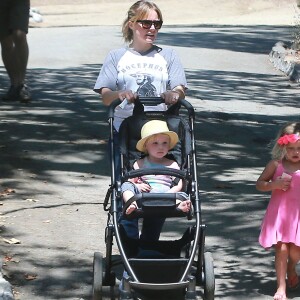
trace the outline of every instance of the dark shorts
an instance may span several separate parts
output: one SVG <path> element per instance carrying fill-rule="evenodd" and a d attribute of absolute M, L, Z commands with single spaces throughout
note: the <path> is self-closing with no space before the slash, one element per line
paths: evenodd
<path fill-rule="evenodd" d="M 8 36 L 15 30 L 20 30 L 26 33 L 28 33 L 29 18 L 30 0 L 0 0 L 0 39 Z"/>

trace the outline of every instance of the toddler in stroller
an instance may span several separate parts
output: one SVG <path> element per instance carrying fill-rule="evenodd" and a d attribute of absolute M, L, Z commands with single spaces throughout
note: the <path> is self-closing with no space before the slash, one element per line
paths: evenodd
<path fill-rule="evenodd" d="M 115 237 L 125 271 L 123 275 L 120 295 L 120 299 L 133 299 L 137 295 L 142 298 L 151 295 L 153 299 L 160 299 L 163 292 L 168 294 L 167 299 L 197 299 L 196 285 L 204 285 L 204 299 L 214 299 L 214 279 L 212 255 L 208 252 L 204 253 L 204 234 L 205 226 L 201 220 L 201 212 L 196 169 L 196 159 L 193 128 L 194 116 L 194 109 L 186 100 L 182 100 L 178 103 L 187 109 L 188 116 L 172 115 L 169 111 L 165 112 L 143 111 L 142 106 L 136 103 L 133 115 L 123 121 L 120 129 L 121 171 L 121 180 L 115 182 L 114 175 L 112 171 L 112 185 L 105 202 L 105 209 L 109 211 L 109 216 L 106 231 L 106 255 L 105 264 L 100 253 L 96 252 L 94 256 L 93 300 L 99 300 L 102 296 L 102 285 L 115 286 L 115 276 L 111 269 L 113 264 L 111 258 L 113 237 Z M 179 217 L 184 217 L 191 221 L 195 218 L 194 222 L 188 227 L 181 238 L 176 240 L 158 238 L 165 220 L 172 220 Z M 124 223 L 128 222 L 130 228 L 134 224 L 134 231 L 138 232 L 138 218 L 145 220 L 161 220 L 155 238 L 146 238 L 128 234 L 128 229 Z M 159 178 L 167 181 L 167 189 L 155 191 L 155 184 Z M 162 143 L 164 149 L 153 157 L 151 139 L 155 146 Z M 153 165 L 147 166 L 150 157 L 150 163 L 157 162 L 156 156 L 160 156 L 158 161 L 160 165 Z M 123 212 L 120 219 L 119 203 L 123 203 Z M 147 156 L 141 158 L 141 152 L 147 152 Z M 117 100 L 113 105 L 111 109 L 121 102 Z M 107 209 L 109 197 L 112 205 Z M 111 120 L 111 135 L 114 133 Z M 113 118 L 113 111 L 108 114 Z M 105 265 L 105 272 L 101 270 Z M 152 97 L 150 101 L 155 102 Z M 180 220 L 175 223 L 180 224 Z M 113 151 L 113 142 L 111 146 Z M 150 227 L 149 231 L 154 229 Z"/>
<path fill-rule="evenodd" d="M 134 162 L 133 167 L 134 170 L 149 168 L 171 168 L 179 170 L 179 166 L 175 160 L 166 157 L 170 149 L 174 148 L 178 141 L 178 135 L 173 131 L 169 131 L 168 127 L 166 122 L 161 120 L 152 120 L 146 123 L 145 123 L 141 130 L 141 138 L 138 142 L 136 147 L 141 153 L 145 153 L 145 156 Z M 127 215 L 140 208 L 136 201 L 131 200 L 136 194 L 145 193 L 176 193 L 181 191 L 182 187 L 182 179 L 175 181 L 175 178 L 168 175 L 145 175 L 140 177 L 127 179 L 129 181 L 124 182 L 121 187 L 121 192 L 125 203 L 123 212 Z M 157 240 L 159 236 L 160 230 L 164 220 L 160 218 L 155 223 L 147 230 L 143 231 L 141 235 L 141 239 L 150 240 Z M 176 199 L 176 208 L 187 213 L 190 209 L 191 203 L 186 193 L 182 192 L 180 195 L 180 199 Z M 138 232 L 136 232 L 135 237 L 138 237 Z M 137 222 L 137 218 L 131 222 Z M 136 223 L 135 227 L 138 231 L 138 227 Z M 146 225 L 150 226 L 149 221 Z"/>

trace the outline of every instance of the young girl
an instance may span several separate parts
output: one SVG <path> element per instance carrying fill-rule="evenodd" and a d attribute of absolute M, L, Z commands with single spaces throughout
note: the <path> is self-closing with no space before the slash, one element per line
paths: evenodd
<path fill-rule="evenodd" d="M 138 150 L 147 154 L 145 157 L 136 161 L 133 166 L 134 169 L 151 168 L 170 168 L 179 169 L 178 163 L 165 157 L 168 152 L 178 143 L 178 136 L 175 132 L 169 131 L 166 121 L 154 120 L 148 122 L 142 127 L 141 134 L 141 138 L 138 142 L 136 147 Z M 128 201 L 132 197 L 136 194 L 149 192 L 158 193 L 177 193 L 181 191 L 182 187 L 182 180 L 179 181 L 178 184 L 171 187 L 173 179 L 171 176 L 163 175 L 146 175 L 139 178 L 130 179 L 122 185 L 121 189 L 124 202 Z M 177 200 L 178 208 L 186 213 L 191 209 L 191 202 L 187 199 L 187 195 L 184 193 L 180 193 L 188 200 L 182 201 Z M 157 220 L 159 225 L 150 225 L 151 237 L 150 239 L 156 239 L 160 232 L 164 220 Z M 137 205 L 134 201 L 126 210 L 126 214 L 130 214 L 137 209 Z M 145 227 L 145 219 L 141 237 L 145 238 L 145 233 L 149 230 Z M 155 234 L 156 238 L 152 238 Z"/>
<path fill-rule="evenodd" d="M 258 179 L 255 187 L 260 191 L 264 192 L 271 191 L 271 197 L 261 228 L 259 239 L 260 244 L 265 248 L 275 247 L 275 265 L 277 277 L 277 290 L 274 296 L 274 300 L 282 300 L 286 299 L 286 287 L 293 290 L 299 286 L 299 279 L 296 270 L 296 265 L 300 259 L 300 122 L 294 122 L 286 125 L 280 130 L 273 148 L 272 153 L 273 160 L 269 162 Z"/>

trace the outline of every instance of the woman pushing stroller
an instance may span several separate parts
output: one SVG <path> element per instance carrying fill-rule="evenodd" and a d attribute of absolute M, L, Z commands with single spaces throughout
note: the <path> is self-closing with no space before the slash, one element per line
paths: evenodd
<path fill-rule="evenodd" d="M 107 56 L 104 62 L 94 87 L 94 91 L 102 95 L 103 104 L 109 106 L 115 99 L 119 99 L 123 102 L 115 109 L 113 122 L 114 130 L 113 142 L 114 146 L 114 164 L 115 178 L 119 181 L 121 172 L 120 161 L 119 136 L 119 128 L 124 119 L 132 115 L 135 101 L 138 97 L 161 97 L 165 103 L 158 104 L 157 106 L 144 106 L 145 111 L 150 110 L 165 111 L 168 105 L 174 104 L 180 99 L 184 99 L 187 86 L 184 70 L 178 57 L 173 49 L 167 48 L 161 48 L 154 44 L 159 30 L 163 23 L 163 19 L 161 11 L 155 3 L 148 1 L 138 1 L 130 7 L 128 11 L 122 27 L 122 31 L 124 39 L 128 46 L 117 49 L 111 50 Z M 158 218 L 155 220 L 144 220 L 144 224 L 150 224 L 146 227 L 157 227 L 150 236 L 151 240 L 157 240 L 164 220 Z M 131 220 L 122 220 L 125 229 L 129 237 L 134 238 L 139 238 L 136 223 Z"/>

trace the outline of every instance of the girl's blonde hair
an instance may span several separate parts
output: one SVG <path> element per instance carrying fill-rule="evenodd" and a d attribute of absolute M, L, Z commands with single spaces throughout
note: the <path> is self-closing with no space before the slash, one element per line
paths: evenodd
<path fill-rule="evenodd" d="M 156 12 L 158 16 L 159 20 L 163 21 L 162 14 L 160 10 L 156 4 L 152 2 L 148 1 L 138 1 L 132 5 L 129 9 L 127 13 L 127 16 L 123 23 L 122 28 L 123 37 L 125 41 L 125 42 L 130 43 L 133 39 L 133 32 L 129 27 L 129 21 L 133 22 L 144 19 L 149 13 L 152 10 L 156 11 Z"/>
<path fill-rule="evenodd" d="M 273 160 L 274 159 L 280 160 L 283 159 L 286 153 L 286 147 L 284 146 L 279 145 L 277 142 L 279 138 L 285 135 L 292 134 L 299 134 L 300 136 L 300 122 L 292 122 L 288 123 L 281 128 L 274 142 L 274 145 L 271 152 Z"/>

